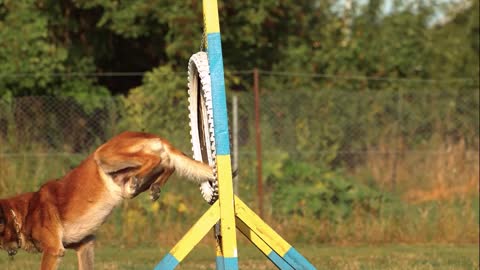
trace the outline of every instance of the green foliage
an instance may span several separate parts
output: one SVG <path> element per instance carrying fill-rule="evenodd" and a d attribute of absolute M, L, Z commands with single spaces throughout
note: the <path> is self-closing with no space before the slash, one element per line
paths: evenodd
<path fill-rule="evenodd" d="M 123 103 L 122 120 L 119 124 L 121 129 L 142 130 L 155 133 L 168 138 L 173 142 L 179 144 L 183 144 L 187 142 L 188 128 L 187 122 L 188 116 L 188 106 L 186 86 L 186 76 L 174 72 L 170 66 L 162 66 L 146 74 L 143 81 L 143 85 L 131 90 L 128 96 L 122 99 Z"/>
<path fill-rule="evenodd" d="M 272 196 L 273 211 L 281 216 L 288 216 L 295 215 L 308 216 L 312 215 L 318 218 L 326 219 L 334 221 L 340 221 L 350 216 L 353 211 L 363 211 L 370 214 L 377 214 L 385 200 L 385 195 L 374 189 L 354 182 L 348 179 L 342 171 L 329 169 L 320 166 L 316 167 L 307 163 L 289 160 L 284 163 L 282 170 L 283 174 L 281 177 L 272 175 L 267 179 L 268 183 L 274 186 L 274 192 Z"/>
<path fill-rule="evenodd" d="M 111 95 L 107 88 L 98 84 L 94 78 L 86 76 L 77 76 L 74 74 L 71 76 L 66 76 L 62 77 L 60 82 L 53 94 L 60 97 L 69 97 L 76 101 L 87 113 L 91 113 L 96 109 L 104 108 L 106 102 L 111 99 Z M 94 67 L 93 58 L 87 58 L 77 59 L 75 66 L 75 72 L 81 74 L 88 74 L 94 72 Z"/>
<path fill-rule="evenodd" d="M 480 38 L 479 13 L 480 8 L 478 0 L 471 0 L 466 2 L 471 6 L 469 8 L 461 9 L 452 4 L 444 8 L 444 13 L 451 19 L 447 23 L 435 26 L 430 33 L 432 42 L 430 45 L 430 50 L 429 61 L 432 72 L 440 76 L 468 78 L 478 78 L 479 72 L 479 61 L 480 51 L 479 42 Z"/>
<path fill-rule="evenodd" d="M 136 59 L 121 59 L 126 67 L 123 71 L 130 69 L 132 65 L 144 70 L 146 66 L 139 63 L 139 58 L 148 63 L 152 63 L 151 58 L 156 59 L 162 64 L 184 65 L 192 53 L 198 50 L 202 36 L 201 27 L 202 18 L 201 11 L 201 1 L 192 4 L 185 1 L 156 0 L 152 1 L 124 1 L 96 0 L 94 1 L 75 1 L 75 9 L 92 12 L 85 15 L 96 23 L 90 30 L 94 32 L 101 31 L 106 31 L 108 35 L 106 42 L 117 42 L 112 47 L 102 51 L 102 55 L 97 55 L 98 58 L 116 59 L 123 52 L 136 55 Z M 91 35 L 92 39 L 96 40 L 103 37 Z M 100 43 L 95 43 L 93 47 L 105 46 Z M 113 66 L 105 66 L 107 70 Z"/>
<path fill-rule="evenodd" d="M 102 102 L 94 97 L 101 96 L 110 96 L 109 91 L 104 87 L 98 85 L 95 79 L 86 75 L 95 71 L 94 59 L 86 55 L 80 55 L 65 43 L 59 42 L 52 33 L 55 28 L 51 20 L 51 14 L 46 13 L 42 10 L 41 5 L 35 5 L 36 1 L 24 0 L 26 1 L 5 1 L 0 3 L 1 16 L 0 23 L 0 72 L 0 97 L 5 98 L 9 95 L 17 96 L 38 95 L 48 95 L 64 97 L 71 97 L 84 106 L 88 112 L 101 106 Z M 51 13 L 55 13 L 57 9 L 52 9 Z"/>
<path fill-rule="evenodd" d="M 66 49 L 49 41 L 48 24 L 47 17 L 35 8 L 34 1 L 26 1 L 5 1 L 1 6 L 3 17 L 0 21 L 0 31 L 2 34 L 0 37 L 0 71 L 5 74 L 0 81 L 0 93 L 10 89 L 14 95 L 37 94 L 41 94 L 57 79 L 50 74 L 64 71 L 63 63 L 67 58 L 68 53 Z"/>
<path fill-rule="evenodd" d="M 314 72 L 338 76 L 365 76 L 399 78 L 413 78 L 478 77 L 479 55 L 478 1 L 466 1 L 462 8 L 459 4 L 441 5 L 442 1 L 425 1 L 415 2 L 393 1 L 390 11 L 385 12 L 386 0 L 353 1 L 352 11 L 344 13 L 338 1 L 318 1 L 304 0 L 292 2 L 270 0 L 269 1 L 219 1 L 219 10 L 226 69 L 246 70 L 256 67 L 267 70 Z M 202 1 L 174 1 L 162 0 L 146 1 L 81 0 L 70 2 L 22 0 L 24 1 L 0 1 L 0 70 L 3 75 L 0 81 L 0 91 L 12 91 L 13 95 L 50 94 L 57 95 L 66 88 L 60 86 L 73 78 L 56 77 L 51 74 L 75 72 L 147 71 L 157 66 L 170 65 L 175 70 L 183 70 L 188 59 L 200 46 L 202 35 Z M 142 83 L 139 78 L 96 79 L 80 77 L 74 87 L 85 89 L 101 83 L 115 93 L 124 93 Z M 327 83 L 349 89 L 367 87 L 380 90 L 386 84 L 378 81 L 356 81 L 340 80 Z"/>

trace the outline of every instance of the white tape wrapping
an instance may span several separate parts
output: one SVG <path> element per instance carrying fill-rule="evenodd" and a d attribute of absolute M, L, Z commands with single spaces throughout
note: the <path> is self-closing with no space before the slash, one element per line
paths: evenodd
<path fill-rule="evenodd" d="M 191 138 L 193 154 L 193 159 L 207 163 L 213 168 L 215 177 L 214 181 L 205 182 L 200 185 L 201 194 L 208 203 L 213 204 L 218 198 L 218 186 L 216 164 L 215 138 L 214 134 L 213 111 L 210 74 L 207 54 L 204 52 L 199 52 L 191 56 L 188 66 L 188 88 L 189 114 L 191 133 Z"/>

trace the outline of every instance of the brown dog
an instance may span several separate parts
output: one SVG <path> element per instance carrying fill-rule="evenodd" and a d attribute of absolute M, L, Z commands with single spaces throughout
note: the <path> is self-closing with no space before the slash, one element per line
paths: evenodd
<path fill-rule="evenodd" d="M 41 270 L 57 269 L 60 259 L 63 255 L 65 248 L 76 249 L 80 270 L 93 269 L 95 232 L 118 204 L 125 198 L 132 198 L 150 187 L 152 199 L 157 199 L 162 185 L 166 183 L 170 175 L 176 170 L 186 177 L 198 183 L 213 179 L 213 171 L 209 166 L 186 156 L 165 140 L 151 134 L 134 132 L 124 132 L 105 143 L 89 156 L 77 167 L 60 179 L 49 181 L 36 192 L 27 193 L 6 199 L 0 200 L 0 247 L 6 250 L 9 255 L 15 255 L 19 247 L 29 251 L 43 252 Z"/>

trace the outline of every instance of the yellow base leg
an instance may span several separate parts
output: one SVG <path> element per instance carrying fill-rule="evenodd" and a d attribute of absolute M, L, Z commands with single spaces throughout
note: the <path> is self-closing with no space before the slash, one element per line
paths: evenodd
<path fill-rule="evenodd" d="M 205 213 L 192 227 L 184 236 L 160 262 L 155 268 L 155 270 L 167 270 L 174 269 L 188 254 L 208 232 L 220 218 L 220 212 L 219 203 L 218 201 L 210 207 Z"/>
<path fill-rule="evenodd" d="M 260 243 L 260 247 L 264 244 L 268 245 L 276 254 L 272 254 L 272 258 L 280 263 L 280 259 L 275 256 L 277 255 L 289 265 L 282 269 L 294 269 L 301 270 L 299 269 L 312 270 L 316 268 L 308 262 L 302 255 L 271 228 L 243 202 L 239 198 L 235 196 L 235 209 L 237 218 L 243 222 L 243 223 L 248 229 L 243 228 L 253 239 L 253 241 Z"/>

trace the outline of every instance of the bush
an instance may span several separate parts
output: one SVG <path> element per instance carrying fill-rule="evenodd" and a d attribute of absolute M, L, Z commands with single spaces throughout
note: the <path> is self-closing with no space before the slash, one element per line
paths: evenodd
<path fill-rule="evenodd" d="M 272 196 L 272 201 L 274 214 L 278 214 L 282 216 L 301 215 L 301 216 L 312 215 L 318 218 L 334 221 L 340 221 L 350 216 L 354 210 L 360 210 L 370 214 L 377 214 L 383 202 L 387 201 L 387 198 L 380 192 L 371 187 L 353 182 L 345 176 L 341 170 L 330 170 L 323 166 L 315 167 L 307 163 L 288 160 L 283 165 L 283 175 L 271 175 L 266 179 L 275 189 Z"/>

